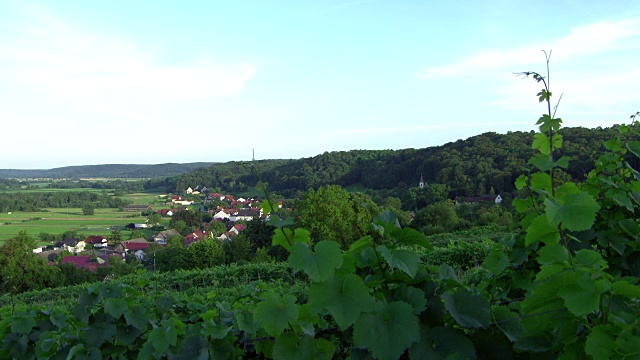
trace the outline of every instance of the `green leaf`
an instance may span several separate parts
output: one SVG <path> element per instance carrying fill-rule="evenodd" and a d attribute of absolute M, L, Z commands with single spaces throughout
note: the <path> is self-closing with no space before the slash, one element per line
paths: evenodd
<path fill-rule="evenodd" d="M 29 334 L 35 325 L 36 327 L 36 322 L 34 318 L 34 314 L 23 314 L 13 317 L 10 322 L 11 326 L 11 332 L 21 334 Z"/>
<path fill-rule="evenodd" d="M 621 189 L 612 188 L 608 190 L 605 194 L 605 196 L 613 200 L 619 205 L 625 207 L 628 211 L 634 212 L 634 206 L 629 195 L 629 193 Z"/>
<path fill-rule="evenodd" d="M 203 322 L 202 327 L 201 334 L 210 337 L 214 339 L 221 339 L 225 338 L 228 333 L 233 329 L 233 327 L 224 325 L 225 324 L 220 324 L 216 323 L 212 318 L 208 320 Z"/>
<path fill-rule="evenodd" d="M 299 337 L 294 333 L 283 333 L 276 338 L 273 351 L 273 359 L 299 359 L 303 360 L 328 359 L 326 360 L 332 359 L 336 349 L 332 343 L 323 339 L 317 340 L 309 336 L 303 336 Z"/>
<path fill-rule="evenodd" d="M 301 243 L 295 243 L 291 249 L 291 253 L 287 261 L 295 271 L 303 271 L 314 281 L 325 281 L 333 274 L 335 270 L 341 267 L 343 262 L 342 252 L 338 243 L 331 241 L 320 241 L 315 246 L 315 253 L 312 252 L 308 245 Z"/>
<path fill-rule="evenodd" d="M 283 228 L 281 229 L 276 229 L 275 233 L 272 239 L 272 245 L 275 246 L 279 245 L 284 247 L 286 250 L 290 251 L 293 244 L 297 243 L 301 243 L 308 244 L 310 241 L 310 232 L 302 228 L 295 229 L 295 232 L 293 232 L 288 228 Z M 291 244 L 288 242 L 291 241 Z"/>
<path fill-rule="evenodd" d="M 557 227 L 550 225 L 547 219 L 544 215 L 540 215 L 532 220 L 531 224 L 527 227 L 526 231 L 525 242 L 525 246 L 528 246 L 536 242 L 540 241 L 546 243 L 555 243 L 559 241 L 560 237 L 559 231 Z"/>
<path fill-rule="evenodd" d="M 266 223 L 274 227 L 280 229 L 286 226 L 293 225 L 293 218 L 289 217 L 283 220 L 277 215 L 271 215 Z"/>
<path fill-rule="evenodd" d="M 391 250 L 386 247 L 382 245 L 378 245 L 377 249 L 380 254 L 385 260 L 391 268 L 399 269 L 408 275 L 412 278 L 414 277 L 418 269 L 418 265 L 419 265 L 421 261 L 419 256 L 415 252 L 404 250 L 397 250 L 395 249 Z"/>
<path fill-rule="evenodd" d="M 604 324 L 600 324 L 592 328 L 587 338 L 585 345 L 585 350 L 586 354 L 590 355 L 595 359 L 610 359 L 612 356 L 617 358 L 614 348 L 617 335 L 612 325 Z"/>
<path fill-rule="evenodd" d="M 542 153 L 532 157 L 528 162 L 530 164 L 534 166 L 539 170 L 544 172 L 553 169 L 555 166 L 552 156 L 549 154 L 542 154 Z"/>
<path fill-rule="evenodd" d="M 542 265 L 547 265 L 547 264 L 567 262 L 569 261 L 569 253 L 567 249 L 562 245 L 558 243 L 552 243 L 544 246 L 538 249 L 538 255 L 537 261 Z"/>
<path fill-rule="evenodd" d="M 276 212 L 279 208 L 279 206 L 278 202 L 270 202 L 266 199 L 262 201 L 262 202 L 259 206 L 263 211 L 266 214 L 271 214 L 269 213 Z"/>
<path fill-rule="evenodd" d="M 135 327 L 139 330 L 144 332 L 149 324 L 149 321 L 147 317 L 147 312 L 146 308 L 141 305 L 137 305 L 132 308 L 125 311 L 124 314 L 127 324 L 131 325 Z"/>
<path fill-rule="evenodd" d="M 612 290 L 614 294 L 619 295 L 625 296 L 631 299 L 640 299 L 640 286 L 635 285 L 623 280 L 619 280 L 612 284 Z"/>
<path fill-rule="evenodd" d="M 545 199 L 545 212 L 550 225 L 555 226 L 561 223 L 563 227 L 571 231 L 576 231 L 589 230 L 595 221 L 596 214 L 600 207 L 593 197 L 585 192 L 578 194 L 567 194 L 562 199 L 562 205 L 550 199 Z"/>
<path fill-rule="evenodd" d="M 104 309 L 106 313 L 110 315 L 116 319 L 120 318 L 124 312 L 128 309 L 128 305 L 125 299 L 121 298 L 107 298 L 104 305 Z"/>
<path fill-rule="evenodd" d="M 356 322 L 354 326 L 353 339 L 355 345 L 367 347 L 377 359 L 397 359 L 415 342 L 419 340 L 420 334 L 418 318 L 413 314 L 413 310 L 411 306 L 403 302 L 393 302 L 388 304 L 380 306 L 375 312 L 363 314 Z"/>
<path fill-rule="evenodd" d="M 452 317 L 463 327 L 471 328 L 486 327 L 490 324 L 490 306 L 487 300 L 478 295 L 474 295 L 469 291 L 465 289 L 459 289 L 455 294 L 446 293 L 442 295 L 445 307 Z"/>
<path fill-rule="evenodd" d="M 351 253 L 355 253 L 359 250 L 366 247 L 371 246 L 373 242 L 373 238 L 371 236 L 367 235 L 362 237 L 358 240 L 356 242 L 352 243 L 347 251 L 347 252 Z"/>
<path fill-rule="evenodd" d="M 629 141 L 631 142 L 627 143 L 627 149 L 633 153 L 636 157 L 640 157 L 640 142 L 638 141 Z"/>
<path fill-rule="evenodd" d="M 504 249 L 500 246 L 494 245 L 489 253 L 485 259 L 482 266 L 493 274 L 494 277 L 500 275 L 510 264 L 510 260 Z"/>
<path fill-rule="evenodd" d="M 418 315 L 423 312 L 426 308 L 427 299 L 423 290 L 415 287 L 409 286 L 402 284 L 393 290 L 394 298 L 409 304 L 412 306 L 414 314 Z"/>
<path fill-rule="evenodd" d="M 522 174 L 516 179 L 515 184 L 515 186 L 517 190 L 521 190 L 527 186 L 527 177 L 523 174 Z"/>
<path fill-rule="evenodd" d="M 583 316 L 599 309 L 600 302 L 600 295 L 609 289 L 608 283 L 604 280 L 594 280 L 587 273 L 579 272 L 572 272 L 570 273 L 563 273 L 563 279 L 562 286 L 558 288 L 557 294 L 564 300 L 565 305 L 570 312 L 576 316 Z"/>
<path fill-rule="evenodd" d="M 362 312 L 367 312 L 373 309 L 374 301 L 362 279 L 354 274 L 346 274 L 344 277 L 336 276 L 331 277 L 327 282 L 316 283 L 312 284 L 309 294 L 309 307 L 315 312 L 325 309 L 331 314 L 342 331 L 353 324 Z"/>
<path fill-rule="evenodd" d="M 534 138 L 532 145 L 532 149 L 536 149 L 540 151 L 540 153 L 547 155 L 551 153 L 550 145 L 550 141 L 547 135 L 539 132 L 540 133 L 535 133 Z"/>
<path fill-rule="evenodd" d="M 298 314 L 298 309 L 296 304 L 296 297 L 289 294 L 281 296 L 271 291 L 264 294 L 261 302 L 256 305 L 254 315 L 255 320 L 261 323 L 268 334 L 272 336 L 276 336 L 280 335 L 290 322 L 294 322 L 297 318 Z"/>
<path fill-rule="evenodd" d="M 574 265 L 580 268 L 584 268 L 594 270 L 602 270 L 607 268 L 607 264 L 600 254 L 594 250 L 582 249 L 575 254 Z"/>
<path fill-rule="evenodd" d="M 507 306 L 497 306 L 492 309 L 491 314 L 497 327 L 508 337 L 510 341 L 515 342 L 521 335 L 524 331 L 521 320 L 517 313 L 512 312 Z"/>
<path fill-rule="evenodd" d="M 552 189 L 552 182 L 551 177 L 548 173 L 539 172 L 535 173 L 531 176 L 531 186 L 533 190 L 541 190 L 551 195 Z"/>
<path fill-rule="evenodd" d="M 397 229 L 393 233 L 392 237 L 397 241 L 402 244 L 409 245 L 419 245 L 427 249 L 431 249 L 431 245 L 428 240 L 426 236 L 418 231 L 412 228 L 407 228 L 401 229 Z"/>

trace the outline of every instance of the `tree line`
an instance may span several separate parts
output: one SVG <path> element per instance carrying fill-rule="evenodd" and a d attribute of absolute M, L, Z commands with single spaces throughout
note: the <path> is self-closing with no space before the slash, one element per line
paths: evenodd
<path fill-rule="evenodd" d="M 385 150 L 360 150 L 328 152 L 313 157 L 294 160 L 266 160 L 257 162 L 256 166 L 260 171 L 263 179 L 272 191 L 285 197 L 294 197 L 297 193 L 327 185 L 339 185 L 344 187 L 361 185 L 369 189 L 390 191 L 397 196 L 408 189 L 416 186 L 421 175 L 427 184 L 446 184 L 448 198 L 494 193 L 510 193 L 515 191 L 514 182 L 519 175 L 527 171 L 527 161 L 535 152 L 530 146 L 535 132 L 518 132 L 501 134 L 490 132 L 438 146 L 420 149 Z M 257 183 L 257 176 L 252 172 L 250 163 L 230 162 L 199 169 L 183 175 L 148 181 L 144 188 L 164 186 L 173 191 L 183 191 L 189 186 L 205 186 L 226 192 L 240 191 Z M 558 150 L 558 156 L 568 156 L 569 167 L 558 172 L 559 179 L 582 181 L 593 168 L 596 155 L 604 150 L 603 141 L 616 135 L 618 127 L 614 127 L 589 129 L 581 127 L 561 129 L 559 133 L 564 137 L 564 147 Z M 638 161 L 629 157 L 628 161 Z"/>
<path fill-rule="evenodd" d="M 119 208 L 131 203 L 120 198 L 111 195 L 92 192 L 78 192 L 63 192 L 39 193 L 27 193 L 21 192 L 9 194 L 5 193 L 0 193 L 0 212 L 19 211 L 31 212 L 38 211 L 45 208 L 80 208 L 87 203 L 91 203 L 96 208 Z"/>

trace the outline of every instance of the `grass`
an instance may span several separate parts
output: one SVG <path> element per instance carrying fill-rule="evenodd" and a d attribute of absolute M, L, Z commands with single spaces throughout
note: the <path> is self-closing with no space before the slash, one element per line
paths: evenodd
<path fill-rule="evenodd" d="M 15 193 L 47 193 L 68 192 L 90 192 L 101 193 L 104 191 L 111 194 L 113 193 L 113 189 L 104 189 L 82 188 L 73 188 L 65 189 L 51 188 L 41 187 L 37 189 L 28 189 L 24 188 L 20 189 L 14 189 L 2 191 L 8 194 Z"/>
<path fill-rule="evenodd" d="M 91 235 L 103 235 L 109 237 L 111 233 L 110 226 L 123 225 L 131 223 L 144 223 L 147 219 L 137 213 L 122 212 L 117 209 L 96 209 L 94 215 L 88 216 L 83 215 L 82 210 L 78 208 L 67 208 L 57 209 L 51 208 L 41 212 L 13 212 L 0 214 L 0 243 L 16 235 L 21 231 L 26 231 L 29 235 L 36 237 L 41 233 L 60 234 L 70 230 L 77 230 L 79 236 L 84 237 Z M 163 225 L 168 226 L 169 218 L 163 218 Z M 123 233 L 123 238 L 127 238 L 128 234 Z M 36 220 L 33 218 L 41 218 Z"/>

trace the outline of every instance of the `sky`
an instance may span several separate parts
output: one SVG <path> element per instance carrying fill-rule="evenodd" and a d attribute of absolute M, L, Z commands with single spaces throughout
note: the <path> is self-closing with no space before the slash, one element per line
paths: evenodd
<path fill-rule="evenodd" d="M 532 1 L 316 0 L 277 1 L 261 0 L 231 1 L 52 1 L 0 0 L 0 169 L 45 169 L 74 165 L 109 164 L 141 164 L 242 161 L 256 159 L 302 158 L 337 150 L 422 148 L 436 146 L 487 132 L 530 131 L 546 108 L 536 100 L 541 85 L 513 74 L 522 71 L 546 72 L 544 49 L 551 52 L 550 88 L 556 101 L 563 94 L 557 112 L 567 126 L 604 127 L 627 122 L 640 107 L 640 2 L 634 0 L 596 1 L 580 0 Z"/>

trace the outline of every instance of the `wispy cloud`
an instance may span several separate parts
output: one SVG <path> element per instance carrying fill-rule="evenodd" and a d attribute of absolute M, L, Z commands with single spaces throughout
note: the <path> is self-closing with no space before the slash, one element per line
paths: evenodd
<path fill-rule="evenodd" d="M 452 64 L 426 68 L 418 72 L 416 76 L 423 79 L 461 76 L 489 70 L 500 69 L 507 67 L 511 69 L 524 65 L 540 63 L 540 53 L 542 49 L 555 49 L 554 56 L 554 61 L 560 61 L 570 60 L 580 56 L 590 55 L 632 47 L 640 49 L 640 17 L 615 21 L 605 21 L 585 26 L 573 28 L 569 34 L 549 43 L 539 43 L 511 49 L 487 49 L 474 54 L 463 60 Z"/>
<path fill-rule="evenodd" d="M 164 64 L 158 62 L 153 52 L 137 43 L 117 36 L 98 33 L 76 27 L 40 8 L 25 9 L 26 20 L 22 26 L 13 28 L 11 32 L 0 36 L 0 76 L 11 84 L 17 84 L 45 93 L 51 97 L 83 104 L 88 108 L 99 110 L 109 104 L 118 104 L 124 113 L 135 98 L 136 108 L 144 110 L 145 105 L 175 104 L 216 97 L 232 96 L 239 93 L 245 85 L 256 74 L 256 67 L 249 63 L 221 63 L 214 60 L 186 59 L 180 64 Z"/>

